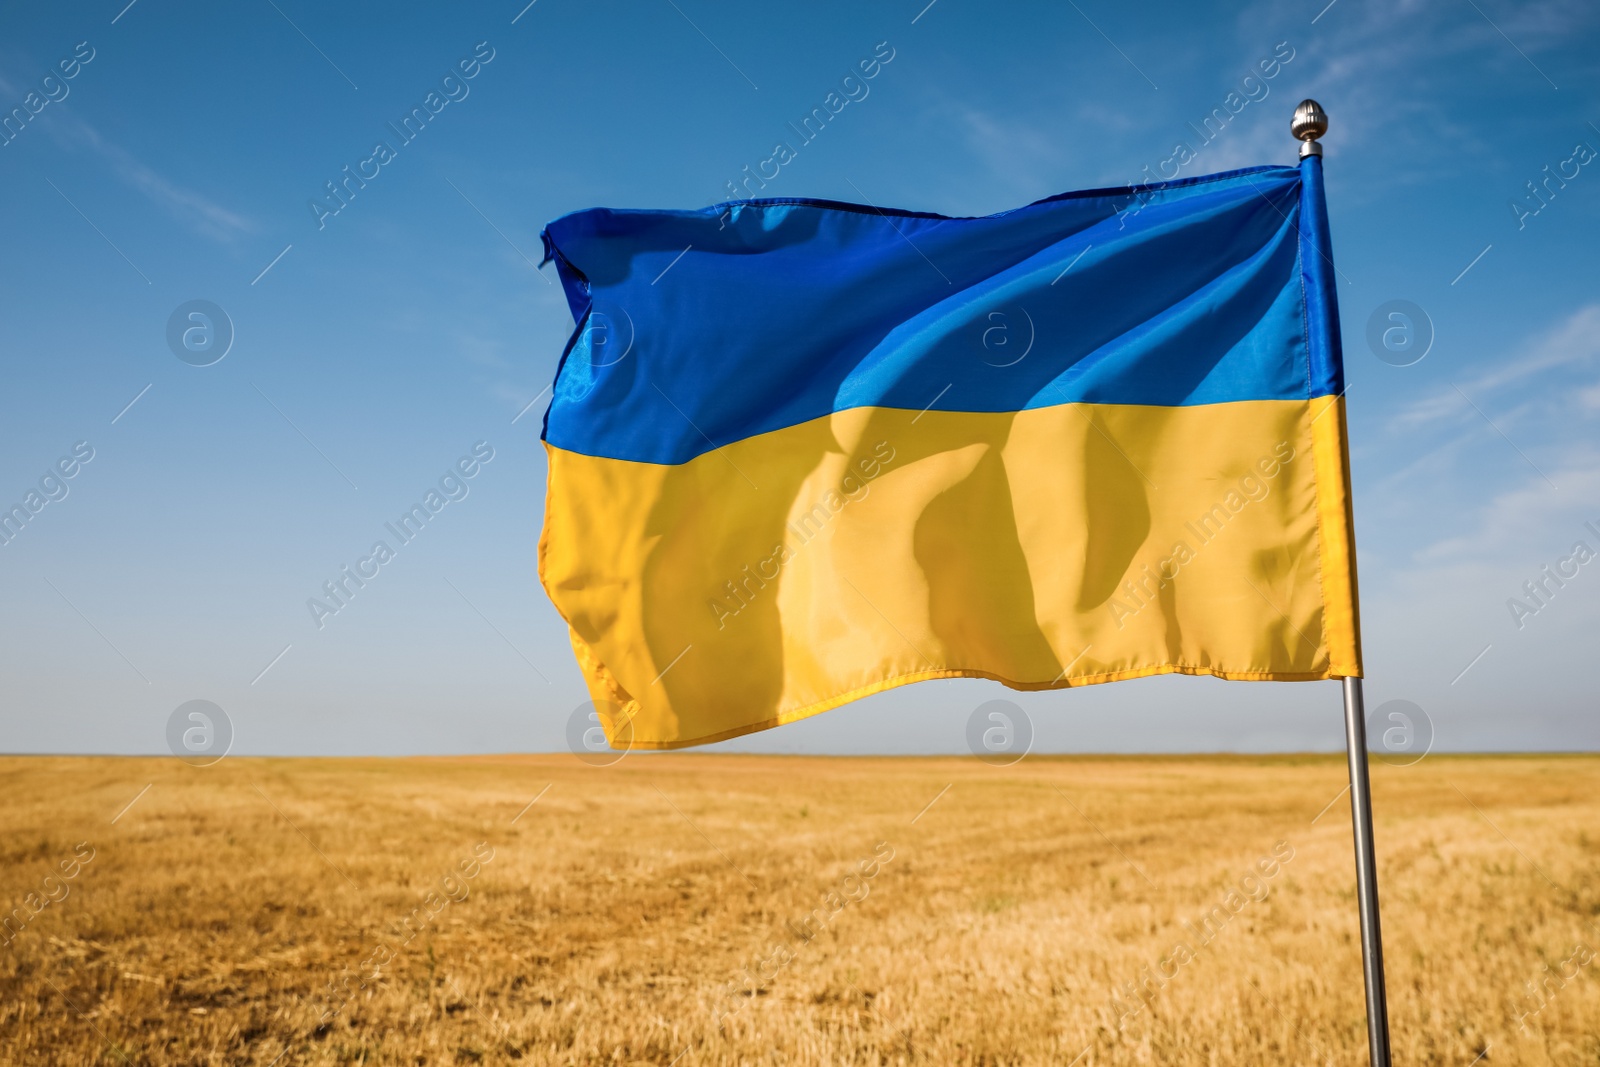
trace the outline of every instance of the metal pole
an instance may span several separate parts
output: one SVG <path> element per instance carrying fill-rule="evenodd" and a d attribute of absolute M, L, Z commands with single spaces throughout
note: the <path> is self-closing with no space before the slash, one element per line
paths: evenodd
<path fill-rule="evenodd" d="M 1361 938 L 1371 1067 L 1391 1067 L 1385 982 L 1381 939 L 1362 681 L 1357 677 L 1343 678 L 1344 707 Z M 1291 132 L 1301 143 L 1300 158 L 1323 155 L 1319 139 L 1328 130 L 1328 117 L 1316 100 L 1306 99 L 1297 106 L 1291 122 Z"/>
<path fill-rule="evenodd" d="M 1343 679 L 1344 704 L 1362 952 L 1364 971 L 1370 1059 L 1371 1067 L 1391 1067 L 1385 983 L 1377 885 L 1362 683 L 1359 678 L 1347 677 Z"/>

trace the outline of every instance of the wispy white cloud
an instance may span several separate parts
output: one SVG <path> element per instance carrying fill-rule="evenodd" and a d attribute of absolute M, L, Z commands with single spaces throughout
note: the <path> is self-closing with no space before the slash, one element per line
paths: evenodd
<path fill-rule="evenodd" d="M 1287 132 L 1287 116 L 1292 110 L 1293 100 L 1287 106 L 1279 102 L 1276 94 L 1271 94 L 1258 103 L 1253 103 L 1241 113 L 1209 143 L 1199 144 L 1198 136 L 1192 134 L 1188 143 L 1198 148 L 1197 161 L 1187 170 L 1194 173 L 1218 172 L 1274 162 L 1291 163 L 1294 158 L 1295 147 Z"/>
<path fill-rule="evenodd" d="M 105 136 L 88 123 L 56 106 L 41 114 L 35 123 L 43 128 L 57 145 L 68 150 L 86 152 L 97 157 L 107 165 L 111 174 L 200 234 L 224 242 L 257 232 L 259 227 L 247 217 L 225 207 L 201 193 L 169 179 Z"/>
<path fill-rule="evenodd" d="M 1447 477 L 1454 469 L 1457 462 L 1471 444 L 1479 440 L 1484 429 L 1481 424 L 1463 428 L 1443 441 L 1424 450 L 1413 459 L 1396 468 L 1391 469 L 1376 482 L 1374 488 L 1380 490 L 1394 490 L 1410 480 L 1422 477 L 1435 480 Z"/>
<path fill-rule="evenodd" d="M 1600 9 L 1590 0 L 1542 0 L 1544 2 L 1485 5 L 1485 12 L 1519 47 L 1540 49 L 1557 47 L 1570 42 L 1574 34 L 1593 32 L 1600 27 Z"/>
<path fill-rule="evenodd" d="M 1399 413 L 1395 420 L 1396 427 L 1407 428 L 1424 426 L 1469 410 L 1468 397 L 1473 399 L 1505 393 L 1527 380 L 1557 369 L 1588 367 L 1600 361 L 1600 303 L 1585 305 L 1553 328 L 1533 338 L 1507 358 L 1495 361 L 1489 369 L 1460 384 L 1460 389 L 1444 387 L 1420 399 Z M 1584 407 L 1593 408 L 1591 398 L 1600 392 L 1598 387 L 1572 394 L 1564 388 L 1544 396 L 1545 404 L 1563 404 L 1571 397 Z"/>
<path fill-rule="evenodd" d="M 1442 64 L 1508 73 L 1519 67 L 1518 76 L 1545 89 L 1544 74 L 1560 77 L 1545 54 L 1600 26 L 1600 9 L 1589 0 L 1552 0 L 1514 5 L 1478 0 L 1481 13 L 1463 1 L 1441 4 L 1412 0 L 1340 0 L 1330 7 L 1325 0 L 1310 0 L 1291 6 L 1272 0 L 1241 9 L 1235 31 L 1240 44 L 1262 41 L 1264 34 L 1286 37 L 1296 49 L 1296 57 L 1281 80 L 1328 105 L 1334 123 L 1329 135 L 1342 156 L 1382 154 L 1386 188 L 1430 180 L 1447 164 L 1433 146 L 1446 142 L 1456 147 L 1449 157 L 1493 154 L 1495 148 L 1469 114 L 1451 106 L 1437 94 L 1414 89 Z"/>
<path fill-rule="evenodd" d="M 1002 117 L 966 102 L 950 101 L 947 106 L 971 152 L 977 157 L 998 177 L 1019 188 L 1031 188 L 1032 182 L 1023 176 L 1061 172 L 1069 158 L 1060 137 L 1033 121 L 1033 117 Z"/>
<path fill-rule="evenodd" d="M 200 193 L 171 181 L 121 147 L 111 142 L 86 123 L 77 120 L 74 134 L 84 145 L 107 161 L 115 174 L 145 196 L 206 236 L 226 240 L 256 232 L 256 225 L 243 216 L 224 207 Z"/>
<path fill-rule="evenodd" d="M 1543 544 L 1565 545 L 1569 528 L 1574 533 L 1585 519 L 1600 520 L 1600 503 L 1585 508 L 1584 502 L 1600 501 L 1600 455 L 1589 449 L 1551 472 L 1552 479 L 1563 488 L 1557 493 L 1539 475 L 1531 474 L 1520 486 L 1493 496 L 1482 506 L 1471 529 L 1428 545 L 1415 555 L 1421 563 L 1446 563 L 1468 559 L 1493 560 L 1504 558 L 1508 552 L 1526 553 Z"/>

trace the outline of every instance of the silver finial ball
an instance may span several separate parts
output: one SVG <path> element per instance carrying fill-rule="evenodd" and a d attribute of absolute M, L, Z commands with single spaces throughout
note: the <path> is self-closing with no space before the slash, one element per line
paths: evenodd
<path fill-rule="evenodd" d="M 1297 107 L 1292 118 L 1291 129 L 1292 135 L 1302 142 L 1300 153 L 1302 158 L 1309 155 L 1322 155 L 1322 150 L 1317 141 L 1328 129 L 1328 116 L 1317 101 L 1310 99 L 1305 99 Z"/>

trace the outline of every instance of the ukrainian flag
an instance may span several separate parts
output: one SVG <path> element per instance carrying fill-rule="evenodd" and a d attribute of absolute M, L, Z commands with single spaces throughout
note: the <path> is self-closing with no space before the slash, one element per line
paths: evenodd
<path fill-rule="evenodd" d="M 1292 167 L 1261 167 L 1146 186 L 1069 193 L 988 217 L 960 218 L 801 198 L 742 201 L 696 211 L 585 210 L 551 222 L 543 236 L 578 324 L 557 371 L 544 431 L 550 470 L 539 563 L 613 747 L 669 748 L 716 741 L 800 719 L 872 693 L 926 678 L 978 677 L 1033 691 L 1175 672 L 1240 680 L 1305 680 L 1361 675 L 1339 327 L 1319 156 Z"/>

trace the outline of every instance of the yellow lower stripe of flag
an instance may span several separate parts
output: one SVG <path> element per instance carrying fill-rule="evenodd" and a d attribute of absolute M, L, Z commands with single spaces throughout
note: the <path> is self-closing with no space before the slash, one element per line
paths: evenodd
<path fill-rule="evenodd" d="M 586 681 L 614 744 L 667 749 L 730 737 L 807 717 L 873 692 L 927 678 L 982 677 L 1020 689 L 1067 687 L 1163 673 L 1201 674 L 1241 680 L 1304 680 L 1360 674 L 1343 402 L 1339 397 L 1168 407 L 1080 403 L 996 413 L 857 408 L 739 441 L 676 466 L 599 458 L 547 446 L 551 468 L 539 573 L 568 624 Z"/>

